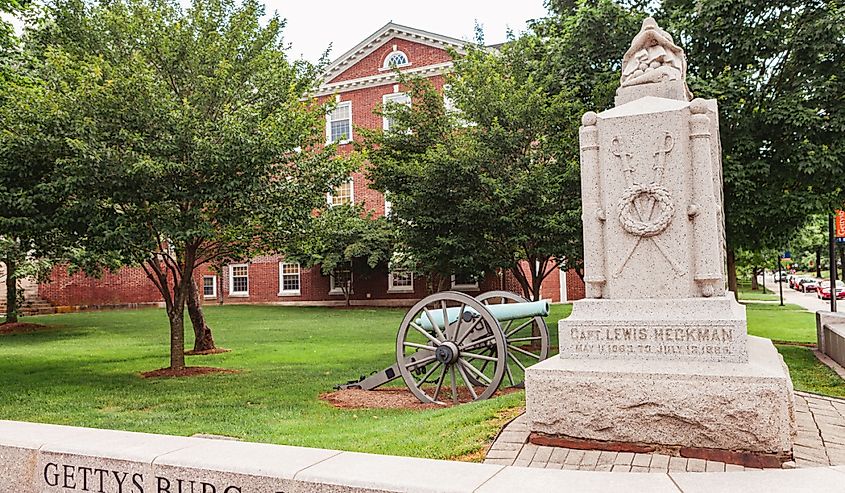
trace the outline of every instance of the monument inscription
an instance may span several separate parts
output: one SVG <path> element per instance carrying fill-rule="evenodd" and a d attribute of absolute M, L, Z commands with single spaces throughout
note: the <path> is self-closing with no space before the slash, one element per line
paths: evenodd
<path fill-rule="evenodd" d="M 58 488 L 64 491 L 68 490 L 97 493 L 151 493 L 145 490 L 145 475 L 139 472 L 123 471 L 78 465 L 53 462 L 47 462 L 42 470 L 43 487 L 50 488 Z M 216 484 L 197 479 L 185 478 L 173 478 L 157 474 L 153 477 L 154 493 L 242 493 L 241 486 L 228 484 Z M 277 491 L 272 493 L 285 493 Z"/>

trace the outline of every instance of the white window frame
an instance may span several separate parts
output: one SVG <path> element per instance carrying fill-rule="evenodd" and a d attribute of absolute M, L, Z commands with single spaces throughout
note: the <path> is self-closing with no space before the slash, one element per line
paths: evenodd
<path fill-rule="evenodd" d="M 394 286 L 394 273 L 399 272 L 399 271 L 390 271 L 388 275 L 388 288 L 387 292 L 389 293 L 414 292 L 414 275 L 412 271 L 401 271 L 402 272 L 408 272 L 410 275 L 410 280 L 411 284 L 408 286 Z"/>
<path fill-rule="evenodd" d="M 335 142 L 340 145 L 350 143 L 353 139 L 353 110 L 351 101 L 338 101 L 334 110 L 348 105 L 349 111 L 349 134 L 345 140 L 339 140 Z M 334 143 L 331 138 L 331 125 L 332 121 L 331 112 L 326 113 L 326 139 L 327 145 Z"/>
<path fill-rule="evenodd" d="M 249 297 L 249 265 L 244 263 L 245 264 L 233 264 L 229 265 L 229 295 L 233 297 Z M 234 291 L 234 268 L 244 267 L 247 269 L 247 273 L 246 277 L 247 281 L 247 287 L 246 291 Z"/>
<path fill-rule="evenodd" d="M 347 182 L 343 184 L 349 184 L 350 188 L 350 200 L 349 205 L 355 204 L 355 189 L 354 176 L 350 175 Z M 333 192 L 328 192 L 326 195 L 327 203 L 329 207 L 334 207 L 333 200 Z"/>
<path fill-rule="evenodd" d="M 340 286 L 335 286 L 335 276 L 330 274 L 330 289 L 328 293 L 330 295 L 344 295 L 343 290 Z M 351 286 L 354 286 L 354 273 L 350 267 L 349 274 L 350 280 L 350 294 L 354 294 L 354 290 Z"/>
<path fill-rule="evenodd" d="M 408 67 L 412 65 L 410 58 L 404 51 L 400 50 L 394 45 L 394 49 L 384 58 L 382 65 L 379 70 L 382 71 L 392 70 L 398 68 Z M 405 63 L 391 66 L 387 63 L 393 55 L 398 54 L 396 53 L 403 55 L 406 61 Z"/>
<path fill-rule="evenodd" d="M 203 294 L 203 299 L 216 299 L 217 295 L 217 275 L 203 275 L 202 278 L 203 286 L 202 284 Z M 211 295 L 205 295 L 205 279 L 208 278 L 212 279 L 212 283 L 213 291 Z"/>
<path fill-rule="evenodd" d="M 301 265 L 297 262 L 289 262 L 279 261 L 279 296 L 301 296 L 301 278 L 302 270 Z M 294 274 L 284 274 L 284 268 L 287 265 L 297 265 L 297 273 L 296 273 L 299 289 L 284 289 L 284 275 L 291 276 Z"/>
<path fill-rule="evenodd" d="M 382 110 L 386 109 L 388 102 L 392 99 L 397 99 L 401 97 L 407 98 L 407 102 L 403 103 L 394 101 L 394 103 L 399 104 L 407 104 L 410 108 L 411 104 L 410 96 L 404 92 L 394 92 L 383 95 L 382 100 Z M 383 130 L 385 131 L 389 130 L 390 126 L 390 120 L 387 116 L 383 116 Z"/>
<path fill-rule="evenodd" d="M 465 291 L 479 291 L 480 289 L 478 280 L 474 283 L 464 284 L 456 284 L 456 276 L 452 274 L 451 279 L 451 283 L 452 289 L 456 290 Z"/>

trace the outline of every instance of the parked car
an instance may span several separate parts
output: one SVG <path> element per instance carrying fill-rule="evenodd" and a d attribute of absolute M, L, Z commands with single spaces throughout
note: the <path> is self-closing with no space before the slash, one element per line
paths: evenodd
<path fill-rule="evenodd" d="M 781 272 L 782 271 L 775 271 L 773 276 L 774 282 L 784 282 L 786 279 L 786 274 Z"/>
<path fill-rule="evenodd" d="M 818 284 L 817 295 L 819 299 L 829 300 L 831 297 L 830 281 L 823 281 Z M 837 280 L 835 290 L 837 299 L 845 299 L 845 282 Z"/>
<path fill-rule="evenodd" d="M 805 293 L 810 292 L 816 292 L 818 285 L 818 280 L 811 278 L 802 278 L 798 283 L 798 290 Z"/>

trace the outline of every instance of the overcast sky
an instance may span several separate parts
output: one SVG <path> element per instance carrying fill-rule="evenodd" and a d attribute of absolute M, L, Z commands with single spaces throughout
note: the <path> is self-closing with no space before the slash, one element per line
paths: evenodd
<path fill-rule="evenodd" d="M 460 39 L 474 40 L 474 28 L 476 21 L 483 26 L 487 45 L 505 41 L 508 28 L 517 33 L 525 30 L 527 20 L 546 16 L 543 0 L 418 0 L 414 1 L 384 0 L 343 1 L 337 0 L 308 1 L 304 0 L 265 0 L 268 14 L 275 11 L 288 21 L 284 34 L 285 40 L 291 47 L 289 54 L 294 58 L 302 57 L 314 63 L 331 44 L 330 59 L 334 59 L 350 49 L 389 21 L 408 26 Z M 183 5 L 189 5 L 189 0 L 182 0 Z"/>
<path fill-rule="evenodd" d="M 546 16 L 543 0 L 419 0 L 414 1 L 380 0 L 348 1 L 331 0 L 315 1 L 291 0 L 265 0 L 268 12 L 277 11 L 281 17 L 287 18 L 288 22 L 285 32 L 286 41 L 292 45 L 290 55 L 295 58 L 301 55 L 311 61 L 316 61 L 325 49 L 332 43 L 331 60 L 343 54 L 389 21 L 439 34 L 467 40 L 474 40 L 474 26 L 476 21 L 484 27 L 486 44 L 504 42 L 508 28 L 517 33 L 524 30 L 528 19 Z"/>

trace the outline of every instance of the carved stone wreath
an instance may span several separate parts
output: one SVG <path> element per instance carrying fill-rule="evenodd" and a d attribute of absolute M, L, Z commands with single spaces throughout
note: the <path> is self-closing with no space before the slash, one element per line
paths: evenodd
<path fill-rule="evenodd" d="M 620 199 L 618 209 L 619 220 L 624 230 L 633 235 L 646 238 L 655 236 L 661 233 L 669 226 L 675 211 L 670 192 L 663 186 L 653 182 L 646 184 L 633 184 L 624 191 Z M 647 197 L 651 199 L 651 206 L 646 208 L 650 211 L 646 215 L 638 207 L 636 201 L 641 197 Z M 651 219 L 654 207 L 658 208 L 660 212 L 657 218 Z"/>

